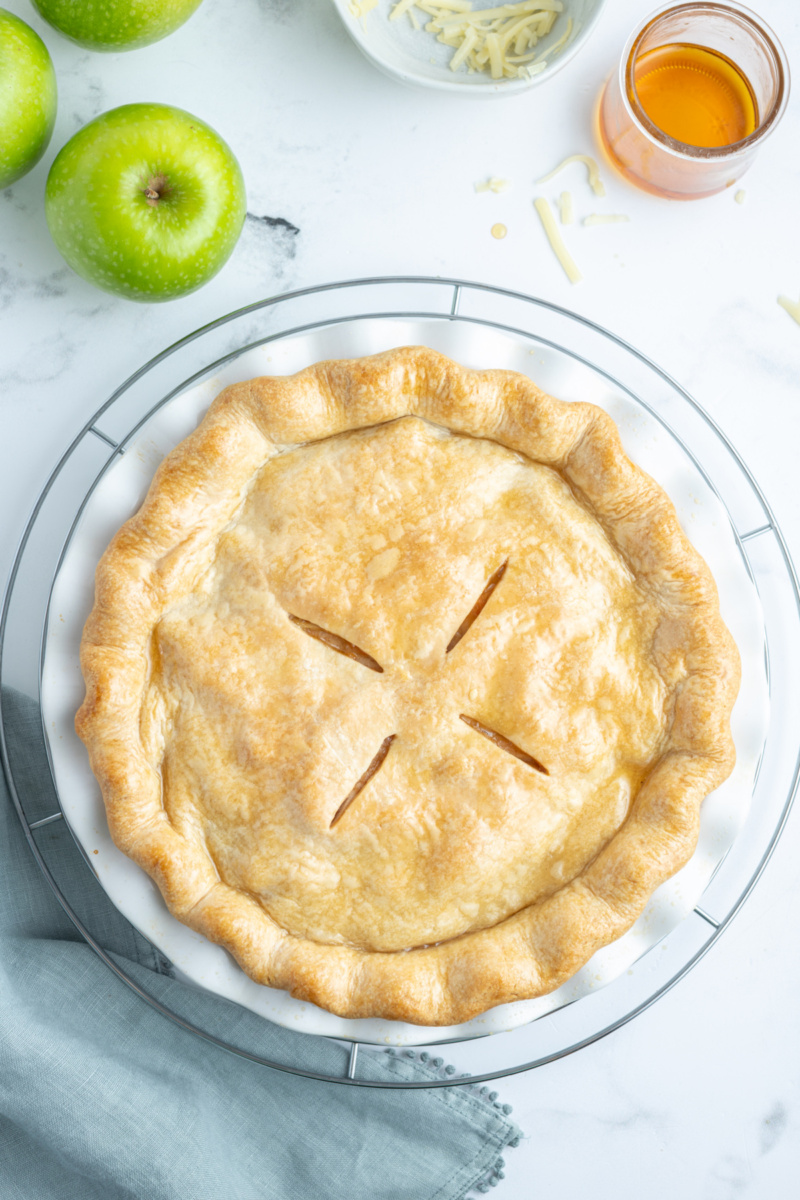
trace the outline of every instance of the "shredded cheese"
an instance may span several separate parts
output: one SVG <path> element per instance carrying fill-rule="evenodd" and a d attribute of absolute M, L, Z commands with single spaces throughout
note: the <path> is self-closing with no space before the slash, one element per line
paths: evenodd
<path fill-rule="evenodd" d="M 572 195 L 569 191 L 564 191 L 560 194 L 559 201 L 560 220 L 562 225 L 569 225 L 574 223 L 574 211 Z"/>
<path fill-rule="evenodd" d="M 792 301 L 786 296 L 780 295 L 777 299 L 778 304 L 787 312 L 792 319 L 800 325 L 800 299 L 796 302 Z"/>
<path fill-rule="evenodd" d="M 582 280 L 582 276 L 566 247 L 562 239 L 549 204 L 545 198 L 539 197 L 533 202 L 542 223 L 546 235 L 554 252 L 571 283 L 576 284 Z"/>
<path fill-rule="evenodd" d="M 568 16 L 566 28 L 558 40 L 554 43 L 545 51 L 539 54 L 534 61 L 538 70 L 545 69 L 547 65 L 546 57 L 551 58 L 557 56 L 571 35 L 573 27 L 573 19 Z M 534 73 L 534 70 L 530 68 L 529 73 Z"/>
<path fill-rule="evenodd" d="M 553 178 L 564 168 L 574 162 L 581 162 L 586 166 L 588 173 L 588 181 L 595 195 L 601 197 L 605 196 L 605 188 L 600 178 L 598 165 L 595 159 L 588 155 L 576 154 L 567 157 L 549 173 L 537 181 L 539 184 L 547 182 Z"/>
<path fill-rule="evenodd" d="M 349 7 L 350 11 L 355 18 L 364 18 L 366 14 L 377 6 L 379 0 L 351 0 Z"/>
<path fill-rule="evenodd" d="M 735 193 L 734 198 L 735 202 L 740 205 L 744 203 L 746 196 L 745 190 L 741 189 Z"/>
<path fill-rule="evenodd" d="M 413 9 L 413 8 L 417 0 L 399 0 L 390 14 L 390 20 L 396 20 L 406 13 Z"/>
<path fill-rule="evenodd" d="M 628 222 L 630 218 L 624 214 L 590 214 L 583 219 L 583 225 L 590 226 L 602 225 Z"/>
<path fill-rule="evenodd" d="M 484 181 L 474 183 L 474 190 L 479 193 L 486 192 L 501 193 L 507 191 L 510 186 L 509 181 L 498 177 L 490 177 Z"/>
<path fill-rule="evenodd" d="M 556 43 L 543 53 L 535 49 L 539 41 L 548 35 L 563 8 L 562 0 L 523 0 L 472 11 L 472 0 L 397 0 L 389 15 L 389 21 L 395 21 L 407 13 L 413 20 L 415 9 L 431 18 L 424 28 L 437 36 L 439 42 L 453 48 L 454 52 L 449 64 L 451 70 L 458 71 L 463 65 L 470 73 L 486 72 L 495 80 L 531 78 L 546 68 L 545 55 L 549 58 L 558 53 L 572 33 L 572 19 L 568 19 L 566 29 Z"/>

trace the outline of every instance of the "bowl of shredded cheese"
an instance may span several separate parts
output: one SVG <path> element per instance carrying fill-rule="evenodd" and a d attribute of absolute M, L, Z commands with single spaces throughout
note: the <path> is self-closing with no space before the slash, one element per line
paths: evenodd
<path fill-rule="evenodd" d="M 506 95 L 528 89 L 550 77 L 576 54 L 593 29 L 606 0 L 523 0 L 515 3 L 493 4 L 484 0 L 333 0 L 348 32 L 365 56 L 382 72 L 406 84 L 471 95 Z"/>

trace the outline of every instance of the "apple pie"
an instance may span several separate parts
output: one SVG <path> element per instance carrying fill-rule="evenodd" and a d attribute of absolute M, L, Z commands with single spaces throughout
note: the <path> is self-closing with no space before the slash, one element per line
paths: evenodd
<path fill-rule="evenodd" d="M 83 634 L 81 661 L 88 692 L 76 722 L 102 789 L 113 839 L 155 880 L 174 916 L 228 950 L 252 978 L 347 1017 L 380 1017 L 436 1026 L 464 1021 L 500 1003 L 542 995 L 566 981 L 598 950 L 631 927 L 654 890 L 688 860 L 696 843 L 700 802 L 729 775 L 735 756 L 728 722 L 739 684 L 739 654 L 720 616 L 715 584 L 661 488 L 625 456 L 613 420 L 592 404 L 558 402 L 512 371 L 469 371 L 426 348 L 405 348 L 354 361 L 322 362 L 291 377 L 254 379 L 223 390 L 195 432 L 163 460 L 142 508 L 116 535 L 97 568 L 95 604 Z"/>

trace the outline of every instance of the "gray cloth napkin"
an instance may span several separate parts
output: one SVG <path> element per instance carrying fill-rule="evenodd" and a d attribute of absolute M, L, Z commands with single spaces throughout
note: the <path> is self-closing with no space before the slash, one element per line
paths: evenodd
<path fill-rule="evenodd" d="M 0 1197 L 4 1200 L 315 1200 L 329 1197 L 350 1200 L 457 1200 L 472 1190 L 486 1192 L 503 1177 L 501 1152 L 521 1135 L 494 1092 L 469 1086 L 407 1091 L 349 1087 L 285 1074 L 228 1053 L 165 1018 L 121 982 L 82 939 L 60 907 L 33 858 L 0 772 Z M 169 964 L 117 911 L 94 881 L 63 820 L 38 829 L 35 837 L 58 882 L 93 936 L 153 997 L 202 1028 L 265 1057 L 345 1075 L 347 1048 L 277 1027 L 243 1009 L 172 978 Z M 4 692 L 1 703 L 13 775 L 27 819 L 34 822 L 58 810 L 46 760 L 36 704 L 16 693 Z M 385 1080 L 441 1078 L 443 1061 L 433 1055 L 381 1054 L 375 1061 Z"/>

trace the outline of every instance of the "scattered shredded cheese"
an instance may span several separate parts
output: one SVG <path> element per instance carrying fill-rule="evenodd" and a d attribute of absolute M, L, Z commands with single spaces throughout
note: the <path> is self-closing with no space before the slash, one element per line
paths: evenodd
<path fill-rule="evenodd" d="M 800 299 L 796 302 L 791 300 L 786 296 L 780 295 L 777 300 L 778 304 L 791 316 L 794 321 L 800 325 Z"/>
<path fill-rule="evenodd" d="M 625 214 L 590 214 L 583 219 L 583 225 L 590 226 L 602 225 L 627 222 L 631 219 Z"/>
<path fill-rule="evenodd" d="M 497 223 L 491 227 L 491 233 L 494 238 L 499 240 L 505 238 L 508 231 L 506 226 L 501 223 Z"/>
<path fill-rule="evenodd" d="M 569 191 L 564 191 L 560 194 L 559 201 L 560 220 L 562 225 L 571 225 L 574 221 L 574 211 L 572 195 Z"/>
<path fill-rule="evenodd" d="M 533 202 L 542 223 L 546 235 L 554 252 L 571 283 L 576 284 L 582 280 L 582 276 L 566 247 L 562 239 L 549 204 L 545 198 L 539 197 Z"/>
<path fill-rule="evenodd" d="M 587 167 L 589 183 L 595 195 L 601 197 L 605 196 L 605 188 L 600 178 L 598 165 L 595 159 L 588 155 L 576 154 L 567 157 L 549 173 L 537 181 L 539 184 L 549 181 L 564 168 L 574 162 L 582 162 Z"/>
<path fill-rule="evenodd" d="M 474 190 L 479 193 L 490 191 L 494 193 L 501 193 L 507 191 L 510 186 L 509 181 L 498 177 L 490 177 L 484 181 L 474 183 Z"/>
<path fill-rule="evenodd" d="M 349 7 L 351 14 L 357 18 L 363 18 L 369 12 L 377 6 L 379 0 L 351 0 Z"/>
<path fill-rule="evenodd" d="M 734 198 L 735 202 L 740 205 L 744 203 L 746 196 L 745 190 L 741 189 L 735 193 Z"/>
<path fill-rule="evenodd" d="M 473 10 L 471 0 L 397 0 L 389 15 L 389 21 L 396 21 L 406 13 L 413 19 L 415 9 L 431 18 L 424 30 L 436 34 L 438 41 L 455 49 L 449 65 L 454 72 L 464 65 L 470 73 L 488 72 L 493 79 L 514 78 L 530 78 L 546 68 L 545 54 L 549 59 L 560 51 L 572 32 L 572 19 L 568 18 L 565 31 L 555 44 L 543 52 L 534 50 L 538 42 L 549 34 L 563 7 L 562 0 L 526 0 Z"/>

